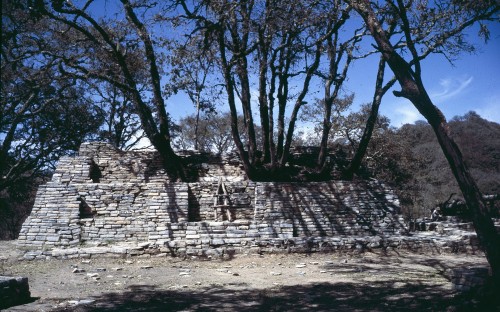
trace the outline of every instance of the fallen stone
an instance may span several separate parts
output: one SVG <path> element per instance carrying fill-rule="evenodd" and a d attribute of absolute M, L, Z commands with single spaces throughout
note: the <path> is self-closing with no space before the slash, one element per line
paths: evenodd
<path fill-rule="evenodd" d="M 27 302 L 30 300 L 31 296 L 29 289 L 28 277 L 14 277 L 0 276 L 0 310 L 5 309 L 12 306 L 22 304 Z"/>
<path fill-rule="evenodd" d="M 151 245 L 150 244 L 149 242 L 143 242 L 145 243 L 140 243 L 137 245 L 141 248 L 147 248 Z"/>

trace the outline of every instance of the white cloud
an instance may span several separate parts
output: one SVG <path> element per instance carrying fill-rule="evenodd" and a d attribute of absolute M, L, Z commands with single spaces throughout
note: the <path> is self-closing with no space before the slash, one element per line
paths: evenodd
<path fill-rule="evenodd" d="M 457 96 L 466 91 L 467 87 L 471 84 L 473 80 L 473 76 L 464 76 L 460 77 L 452 77 L 441 79 L 439 83 L 440 87 L 440 91 L 432 92 L 430 96 L 434 103 L 441 103 L 452 98 Z"/>
<path fill-rule="evenodd" d="M 392 114 L 388 114 L 392 124 L 393 125 L 398 127 L 405 124 L 412 124 L 418 120 L 423 118 L 416 108 L 412 104 L 408 102 L 400 102 L 397 106 L 392 112 Z"/>

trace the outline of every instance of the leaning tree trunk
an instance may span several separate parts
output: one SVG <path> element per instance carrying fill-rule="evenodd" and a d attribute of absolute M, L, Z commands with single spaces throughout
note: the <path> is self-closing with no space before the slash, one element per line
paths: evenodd
<path fill-rule="evenodd" d="M 449 134 L 449 129 L 446 120 L 440 110 L 433 104 L 424 87 L 420 75 L 420 68 L 417 61 L 417 70 L 413 71 L 411 66 L 397 53 L 386 36 L 370 5 L 368 0 L 351 1 L 356 11 L 361 15 L 367 25 L 381 52 L 401 86 L 402 90 L 393 94 L 409 99 L 430 124 L 434 131 L 444 154 L 457 181 L 466 202 L 468 208 L 471 212 L 473 223 L 480 243 L 490 265 L 493 281 L 496 285 L 500 285 L 500 238 L 496 230 L 480 191 L 463 160 L 460 150 Z"/>
<path fill-rule="evenodd" d="M 185 180 L 184 168 L 180 157 L 176 155 L 172 148 L 169 122 L 169 118 L 165 108 L 165 104 L 161 89 L 161 79 L 158 67 L 157 57 L 153 46 L 153 42 L 144 23 L 141 22 L 134 11 L 134 6 L 127 0 L 121 0 L 125 11 L 127 20 L 132 24 L 137 34 L 143 43 L 145 55 L 149 65 L 149 72 L 151 79 L 153 101 L 159 121 L 159 134 L 155 130 L 154 121 L 152 121 L 151 110 L 143 103 L 136 85 L 126 64 L 121 65 L 122 69 L 126 71 L 125 76 L 134 86 L 133 90 L 142 124 L 145 131 L 154 146 L 158 151 L 163 161 L 163 166 L 172 180 Z M 149 132 L 144 122 L 147 118 L 151 124 Z M 120 52 L 116 51 L 117 57 L 120 59 L 125 56 Z"/>
<path fill-rule="evenodd" d="M 361 139 L 357 149 L 348 167 L 343 171 L 342 176 L 343 179 L 350 180 L 353 178 L 354 174 L 358 172 L 369 145 L 377 120 L 380 105 L 383 96 L 394 84 L 396 80 L 395 78 L 391 79 L 386 85 L 382 87 L 385 69 L 385 61 L 382 56 L 379 64 L 376 81 L 376 85 L 370 113 Z"/>

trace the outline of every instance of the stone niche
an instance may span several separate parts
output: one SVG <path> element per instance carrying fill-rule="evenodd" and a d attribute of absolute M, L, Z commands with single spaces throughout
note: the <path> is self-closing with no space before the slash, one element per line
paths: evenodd
<path fill-rule="evenodd" d="M 399 202 L 392 189 L 377 181 L 341 181 L 286 183 L 274 183 L 254 182 L 247 180 L 241 165 L 233 156 L 217 157 L 185 152 L 184 158 L 190 158 L 191 182 L 179 183 L 170 181 L 163 169 L 157 153 L 152 151 L 120 151 L 107 144 L 94 142 L 82 144 L 78 156 L 61 158 L 51 181 L 39 188 L 31 215 L 25 221 L 20 233 L 18 243 L 33 250 L 48 250 L 47 255 L 53 248 L 72 248 L 95 242 L 128 242 L 141 243 L 148 242 L 160 246 L 175 246 L 175 251 L 201 253 L 224 246 L 239 249 L 257 245 L 274 244 L 270 240 L 290 241 L 296 238 L 384 237 L 405 232 L 405 228 L 399 209 Z M 214 194 L 220 193 L 221 182 L 226 192 L 224 205 L 215 205 Z"/>

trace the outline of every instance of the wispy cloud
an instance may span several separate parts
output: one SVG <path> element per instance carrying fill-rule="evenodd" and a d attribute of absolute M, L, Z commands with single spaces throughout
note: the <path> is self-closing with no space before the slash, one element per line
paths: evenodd
<path fill-rule="evenodd" d="M 415 107 L 411 103 L 407 102 L 402 102 L 393 110 L 393 114 L 388 114 L 392 124 L 398 127 L 405 124 L 411 124 L 423 118 Z"/>
<path fill-rule="evenodd" d="M 432 100 L 437 103 L 441 103 L 452 98 L 457 96 L 466 91 L 467 87 L 471 84 L 473 80 L 473 76 L 463 76 L 461 77 L 453 77 L 445 78 L 441 79 L 439 83 L 440 87 L 439 91 L 432 92 L 430 95 Z"/>

